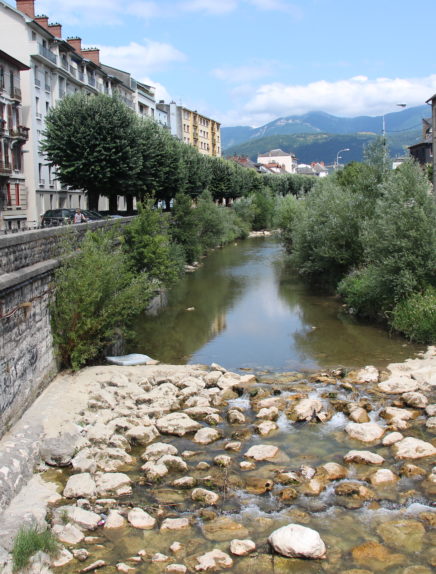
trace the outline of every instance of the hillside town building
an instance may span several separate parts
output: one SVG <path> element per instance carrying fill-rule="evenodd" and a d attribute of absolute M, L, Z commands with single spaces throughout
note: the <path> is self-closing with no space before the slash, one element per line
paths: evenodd
<path fill-rule="evenodd" d="M 297 161 L 295 155 L 290 153 L 285 152 L 280 149 L 275 149 L 263 154 L 259 154 L 257 159 L 258 163 L 265 164 L 263 165 L 274 164 L 276 169 L 283 169 L 287 173 L 296 173 Z"/>
<path fill-rule="evenodd" d="M 0 0 L 0 36 L 2 49 L 9 59 L 3 65 L 4 73 L 10 70 L 13 62 L 15 66 L 13 74 L 15 90 L 11 96 L 9 88 L 0 90 L 2 153 L 0 157 L 0 208 L 2 214 L 0 229 L 11 227 L 36 227 L 39 223 L 40 217 L 47 209 L 87 207 L 86 193 L 60 184 L 54 171 L 40 150 L 47 112 L 64 97 L 80 91 L 90 94 L 116 95 L 131 109 L 143 118 L 152 118 L 167 128 L 182 141 L 194 146 L 205 155 L 220 155 L 220 124 L 209 118 L 171 103 L 167 105 L 162 102 L 156 105 L 154 88 L 136 80 L 129 73 L 100 62 L 100 51 L 96 48 L 83 48 L 81 38 L 75 37 L 63 39 L 61 23 L 49 23 L 49 17 L 35 15 L 35 0 L 16 0 L 15 6 Z M 104 210 L 108 208 L 107 199 L 102 198 L 99 207 Z M 119 197 L 118 209 L 125 209 L 124 197 Z M 12 168 L 11 162 L 14 157 L 16 168 Z M 19 92 L 21 99 L 15 99 Z"/>

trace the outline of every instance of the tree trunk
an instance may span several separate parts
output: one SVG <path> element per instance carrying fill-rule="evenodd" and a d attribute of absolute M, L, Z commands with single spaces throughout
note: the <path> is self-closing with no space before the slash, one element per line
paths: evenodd
<path fill-rule="evenodd" d="M 127 214 L 132 214 L 133 212 L 133 199 L 134 199 L 132 195 L 126 195 L 125 199 L 126 203 L 126 208 Z"/>
<path fill-rule="evenodd" d="M 109 212 L 112 214 L 116 214 L 118 210 L 118 196 L 116 195 L 110 195 L 109 198 Z"/>
<path fill-rule="evenodd" d="M 98 209 L 99 193 L 95 191 L 91 191 L 89 190 L 87 196 L 88 194 L 88 206 L 89 210 L 98 211 Z"/>

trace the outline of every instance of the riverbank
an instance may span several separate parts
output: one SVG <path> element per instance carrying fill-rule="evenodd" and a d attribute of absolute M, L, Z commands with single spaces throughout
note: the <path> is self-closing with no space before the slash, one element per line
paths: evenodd
<path fill-rule="evenodd" d="M 32 572 L 76 572 L 94 566 L 104 572 L 191 572 L 230 568 L 235 572 L 257 572 L 250 557 L 255 550 L 260 573 L 272 572 L 268 538 L 278 527 L 296 523 L 318 525 L 316 516 L 323 512 L 386 507 L 386 499 L 403 513 L 417 499 L 423 507 L 405 524 L 414 541 L 413 551 L 430 539 L 430 527 L 436 520 L 429 503 L 436 490 L 436 478 L 431 465 L 435 458 L 436 407 L 433 400 L 436 383 L 436 349 L 432 346 L 421 357 L 390 365 L 383 373 L 371 367 L 357 372 L 332 371 L 316 374 L 286 373 L 265 376 L 235 374 L 218 365 L 152 365 L 132 367 L 101 366 L 84 369 L 76 374 L 61 373 L 0 443 L 0 547 L 0 563 L 5 573 L 10 572 L 10 551 L 18 528 L 24 524 L 49 525 L 64 549 L 54 560 L 43 556 L 36 559 Z M 382 529 L 376 537 L 368 531 L 368 540 L 343 548 L 333 533 L 321 532 L 327 555 L 321 570 L 335 572 L 343 560 L 352 558 L 355 568 L 373 566 L 364 572 L 378 572 L 382 563 L 406 574 L 408 557 Z M 303 441 L 308 432 L 337 445 L 335 454 L 313 449 L 313 437 L 301 453 L 288 437 Z M 428 552 L 415 558 L 424 574 L 436 565 L 436 553 Z M 285 571 L 296 558 L 276 558 L 275 573 Z M 262 510 L 254 517 L 244 517 L 244 508 L 254 503 Z M 313 572 L 306 561 L 302 572 Z M 118 540 L 128 540 L 121 549 Z M 242 547 L 233 541 L 244 540 Z M 264 500 L 267 493 L 271 507 Z"/>

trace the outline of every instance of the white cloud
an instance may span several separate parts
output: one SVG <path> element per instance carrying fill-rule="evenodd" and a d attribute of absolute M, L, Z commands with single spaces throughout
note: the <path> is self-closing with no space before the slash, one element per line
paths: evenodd
<path fill-rule="evenodd" d="M 125 5 L 125 9 L 127 13 L 138 17 L 145 20 L 149 20 L 162 14 L 162 10 L 156 2 L 150 1 L 145 2 L 135 2 Z"/>
<path fill-rule="evenodd" d="M 36 7 L 38 14 L 46 14 L 49 18 L 49 22 L 56 21 L 66 25 L 74 25 L 78 24 L 91 26 L 97 23 L 100 25 L 116 25 L 121 23 L 125 8 L 118 0 L 62 0 L 62 3 L 57 0 L 37 0 Z"/>
<path fill-rule="evenodd" d="M 379 115 L 396 110 L 396 104 L 402 102 L 410 106 L 422 105 L 436 90 L 436 74 L 423 78 L 412 78 L 408 79 L 394 78 L 380 78 L 371 80 L 365 76 L 359 76 L 335 82 L 319 81 L 304 85 L 288 85 L 281 83 L 272 83 L 261 86 L 244 107 L 245 116 L 251 118 L 250 125 L 258 125 L 263 122 L 282 116 L 300 114 L 315 110 L 321 110 L 344 117 L 351 117 L 359 115 Z"/>
<path fill-rule="evenodd" d="M 174 62 L 181 62 L 186 60 L 186 56 L 181 52 L 169 44 L 150 40 L 146 40 L 144 44 L 133 42 L 126 46 L 99 46 L 101 55 L 101 61 L 113 67 L 127 71 L 137 78 L 160 71 L 165 67 Z"/>

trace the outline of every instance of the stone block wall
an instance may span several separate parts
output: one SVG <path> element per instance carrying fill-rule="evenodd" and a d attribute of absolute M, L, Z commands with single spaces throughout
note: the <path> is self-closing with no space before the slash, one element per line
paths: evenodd
<path fill-rule="evenodd" d="M 78 245 L 87 230 L 101 228 L 106 229 L 115 225 L 122 226 L 129 222 L 132 218 L 124 218 L 120 220 L 87 223 L 80 225 L 38 230 L 0 237 L 0 437 L 4 435 L 10 425 L 17 421 L 57 372 L 50 321 L 49 306 L 53 285 L 53 272 L 59 264 L 59 257 L 62 252 L 66 234 L 72 234 Z"/>

